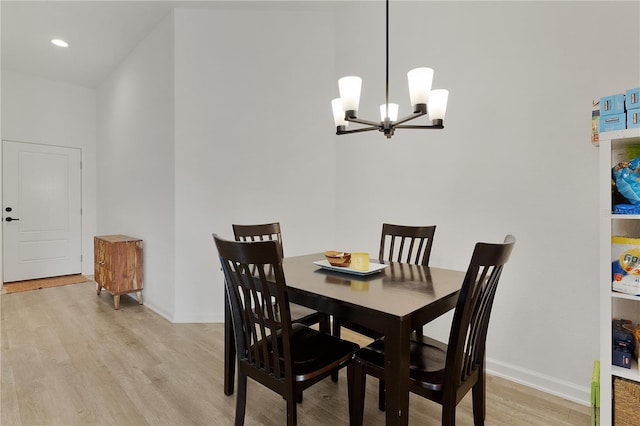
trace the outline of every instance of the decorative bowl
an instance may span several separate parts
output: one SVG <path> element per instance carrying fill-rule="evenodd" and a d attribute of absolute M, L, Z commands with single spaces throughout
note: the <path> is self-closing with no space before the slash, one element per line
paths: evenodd
<path fill-rule="evenodd" d="M 329 263 L 333 266 L 342 267 L 348 267 L 351 262 L 351 253 L 342 252 L 336 251 L 325 251 L 324 253 L 325 257 Z"/>

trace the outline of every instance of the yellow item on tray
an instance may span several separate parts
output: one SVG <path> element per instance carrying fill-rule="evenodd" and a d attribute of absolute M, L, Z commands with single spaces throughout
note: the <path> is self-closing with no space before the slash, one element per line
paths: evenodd
<path fill-rule="evenodd" d="M 353 252 L 351 258 L 351 268 L 360 271 L 369 271 L 369 253 L 361 252 Z"/>

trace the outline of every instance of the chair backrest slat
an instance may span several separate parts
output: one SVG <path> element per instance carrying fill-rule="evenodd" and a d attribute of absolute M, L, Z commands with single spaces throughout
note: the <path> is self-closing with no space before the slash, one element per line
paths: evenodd
<path fill-rule="evenodd" d="M 449 393 L 444 398 L 456 398 L 456 392 L 467 379 L 481 373 L 484 367 L 486 339 L 492 306 L 504 264 L 508 261 L 516 239 L 508 234 L 504 242 L 499 244 L 477 243 L 459 295 L 450 332 L 445 370 L 446 374 L 444 389 Z"/>
<path fill-rule="evenodd" d="M 386 261 L 405 263 L 428 266 L 436 226 L 409 226 L 389 224 L 385 223 L 382 228 L 382 232 L 380 244 L 379 261 Z"/>
<path fill-rule="evenodd" d="M 272 223 L 251 225 L 232 224 L 234 235 L 236 241 L 269 241 L 273 240 L 279 242 L 281 251 L 282 251 L 282 236 L 280 222 L 276 222 Z"/>

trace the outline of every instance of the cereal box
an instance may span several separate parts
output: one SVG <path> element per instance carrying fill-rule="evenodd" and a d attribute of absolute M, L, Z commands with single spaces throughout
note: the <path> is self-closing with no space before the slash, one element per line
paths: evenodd
<path fill-rule="evenodd" d="M 640 295 L 640 238 L 633 238 L 617 236 L 612 236 L 612 290 L 633 295 Z"/>

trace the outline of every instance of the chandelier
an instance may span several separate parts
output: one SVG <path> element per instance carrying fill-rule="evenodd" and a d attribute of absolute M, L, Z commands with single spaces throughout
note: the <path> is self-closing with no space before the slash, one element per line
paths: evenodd
<path fill-rule="evenodd" d="M 388 138 L 392 137 L 396 129 L 444 129 L 443 122 L 446 110 L 448 97 L 448 90 L 441 89 L 431 90 L 434 69 L 428 68 L 415 68 L 407 73 L 410 97 L 413 112 L 405 117 L 398 119 L 398 104 L 389 102 L 389 0 L 386 0 L 386 96 L 385 103 L 380 106 L 381 121 L 377 122 L 358 118 L 358 113 L 362 81 L 361 77 L 351 76 L 344 77 L 338 80 L 340 97 L 332 100 L 332 107 L 337 135 L 377 130 L 381 132 Z M 427 114 L 431 125 L 413 125 L 403 124 Z M 361 124 L 367 126 L 350 130 L 346 129 L 350 122 Z"/>

